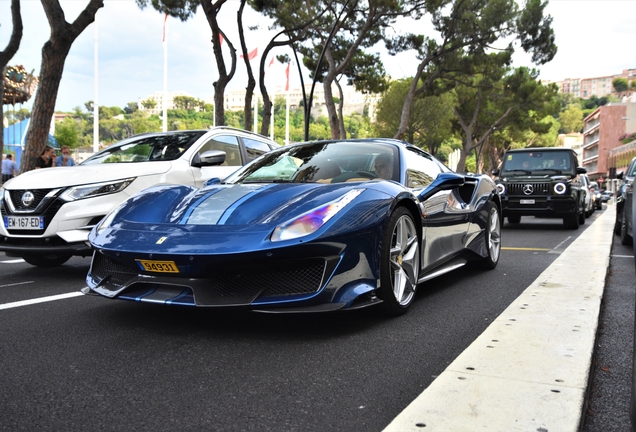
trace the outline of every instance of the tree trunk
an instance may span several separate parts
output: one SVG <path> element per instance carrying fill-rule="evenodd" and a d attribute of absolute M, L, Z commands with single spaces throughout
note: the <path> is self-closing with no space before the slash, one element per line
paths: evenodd
<path fill-rule="evenodd" d="M 246 90 L 244 112 L 244 130 L 250 130 L 253 120 L 253 116 L 252 103 L 253 93 L 256 83 L 252 70 L 244 35 L 242 18 L 244 6 L 245 6 L 246 0 L 242 0 L 237 14 L 237 18 L 241 48 L 248 75 L 248 83 Z"/>
<path fill-rule="evenodd" d="M 214 109 L 215 125 L 220 126 L 225 125 L 224 110 L 224 91 L 234 74 L 236 69 L 236 51 L 231 43 L 219 28 L 217 20 L 219 10 L 227 0 L 218 0 L 214 2 L 207 0 L 199 0 L 212 32 L 212 37 L 213 49 L 219 75 L 219 79 L 212 84 L 215 90 L 214 97 L 215 105 Z M 230 71 L 228 74 L 225 64 L 221 48 L 221 34 L 230 49 L 231 59 L 231 66 Z"/>
<path fill-rule="evenodd" d="M 4 70 L 8 63 L 18 50 L 23 33 L 23 27 L 20 10 L 20 0 L 12 0 L 11 5 L 11 9 L 13 29 L 9 42 L 6 47 L 5 50 L 0 52 L 0 73 L 2 73 L 2 79 L 0 79 L 0 155 L 4 154 L 4 116 L 3 109 L 4 87 Z"/>
<path fill-rule="evenodd" d="M 75 39 L 82 33 L 84 29 L 94 21 L 97 10 L 103 6 L 103 0 L 90 0 L 89 3 L 72 24 L 65 22 L 64 13 L 58 0 L 42 0 L 43 7 L 51 28 L 51 38 L 43 45 L 39 83 L 25 140 L 25 151 L 21 163 L 21 172 L 25 172 L 35 168 L 36 159 L 48 143 L 48 135 L 55 108 L 55 104 L 64 67 L 65 60 Z"/>
<path fill-rule="evenodd" d="M 343 111 L 344 101 L 344 97 L 343 92 L 341 86 L 338 81 L 335 81 L 337 87 L 339 92 L 339 98 L 340 98 L 338 106 L 339 125 L 340 137 L 342 139 L 347 139 L 347 134 L 344 123 L 344 116 Z"/>

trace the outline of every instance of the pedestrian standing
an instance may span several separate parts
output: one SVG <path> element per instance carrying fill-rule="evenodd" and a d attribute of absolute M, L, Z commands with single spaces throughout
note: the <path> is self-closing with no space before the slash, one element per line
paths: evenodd
<path fill-rule="evenodd" d="M 59 167 L 64 166 L 74 166 L 76 165 L 74 161 L 70 156 L 70 150 L 68 146 L 63 146 L 62 145 L 61 150 L 62 155 L 61 155 L 56 158 L 56 162 L 55 166 Z"/>
<path fill-rule="evenodd" d="M 13 177 L 18 174 L 18 170 L 16 165 L 13 159 L 13 155 L 8 153 L 2 161 L 2 183 L 6 182 Z"/>
<path fill-rule="evenodd" d="M 36 160 L 35 169 L 46 168 L 50 167 L 55 166 L 55 150 L 51 147 L 47 145 L 41 154 Z"/>

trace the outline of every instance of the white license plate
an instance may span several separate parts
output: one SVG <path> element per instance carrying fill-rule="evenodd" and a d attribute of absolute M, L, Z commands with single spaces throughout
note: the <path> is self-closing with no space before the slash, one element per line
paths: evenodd
<path fill-rule="evenodd" d="M 39 230 L 44 229 L 44 216 L 22 216 L 18 217 L 14 216 L 4 216 L 4 224 L 5 228 L 10 229 L 33 230 Z"/>
<path fill-rule="evenodd" d="M 535 204 L 535 200 L 533 199 L 521 199 L 520 202 L 520 204 Z"/>

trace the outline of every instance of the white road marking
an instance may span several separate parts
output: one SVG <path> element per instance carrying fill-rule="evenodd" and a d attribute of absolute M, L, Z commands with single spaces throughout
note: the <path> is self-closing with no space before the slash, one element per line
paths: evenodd
<path fill-rule="evenodd" d="M 20 282 L 8 284 L 0 285 L 0 288 L 12 286 L 14 286 L 33 283 L 36 281 L 26 281 L 24 282 Z"/>
<path fill-rule="evenodd" d="M 0 261 L 2 263 L 9 264 L 16 263 L 20 263 L 25 262 L 24 259 L 16 259 L 14 260 Z"/>
<path fill-rule="evenodd" d="M 31 305 L 40 303 L 66 299 L 79 296 L 85 295 L 79 291 L 68 293 L 50 296 L 44 297 L 28 300 L 13 302 L 12 303 L 0 304 L 0 310 L 8 309 L 13 308 Z"/>
<path fill-rule="evenodd" d="M 567 238 L 560 243 L 549 252 L 547 253 L 557 254 L 559 254 L 563 251 L 558 249 L 561 247 L 561 246 L 572 238 L 572 236 L 568 236 Z"/>

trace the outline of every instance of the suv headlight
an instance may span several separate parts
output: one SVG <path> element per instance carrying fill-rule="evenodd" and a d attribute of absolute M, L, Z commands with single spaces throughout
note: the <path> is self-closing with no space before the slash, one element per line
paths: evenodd
<path fill-rule="evenodd" d="M 556 184 L 555 184 L 553 189 L 556 194 L 561 195 L 565 194 L 567 190 L 567 187 L 565 183 L 560 182 Z"/>
<path fill-rule="evenodd" d="M 501 183 L 497 183 L 496 186 L 497 193 L 501 195 L 505 193 L 506 189 L 505 185 Z"/>
<path fill-rule="evenodd" d="M 105 182 L 71 187 L 61 194 L 60 198 L 68 202 L 103 195 L 113 194 L 123 190 L 135 180 L 135 178 L 130 178 L 111 182 Z"/>

